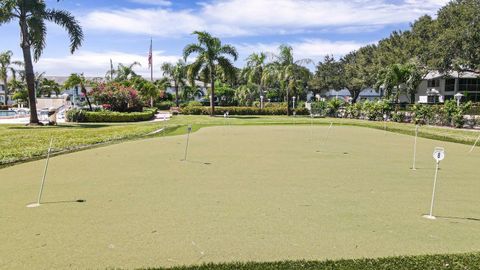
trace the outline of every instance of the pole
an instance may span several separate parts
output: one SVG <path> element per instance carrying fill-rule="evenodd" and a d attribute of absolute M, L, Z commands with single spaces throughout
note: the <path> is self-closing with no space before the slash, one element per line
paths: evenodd
<path fill-rule="evenodd" d="M 479 135 L 471 149 L 470 149 L 469 153 L 473 152 L 473 151 L 480 139 L 480 135 Z"/>
<path fill-rule="evenodd" d="M 40 205 L 41 199 L 43 192 L 44 185 L 46 177 L 48 167 L 50 154 L 51 153 L 51 149 L 53 141 L 53 137 L 51 137 L 50 144 L 48 149 L 46 162 L 44 172 L 42 179 L 41 185 L 37 202 L 38 205 Z"/>
<path fill-rule="evenodd" d="M 113 81 L 113 72 L 114 74 L 113 69 L 113 63 L 111 58 L 110 60 L 110 70 L 111 76 L 110 80 Z"/>
<path fill-rule="evenodd" d="M 414 147 L 413 156 L 413 163 L 412 170 L 416 170 L 416 154 L 417 144 L 418 130 L 419 126 L 417 125 L 416 124 L 415 131 Z"/>
<path fill-rule="evenodd" d="M 188 160 L 187 159 L 187 157 L 189 142 L 189 136 L 192 128 L 190 124 L 187 129 L 187 138 L 185 151 L 184 156 L 184 161 Z"/>
<path fill-rule="evenodd" d="M 437 178 L 439 166 L 439 162 L 437 162 L 436 165 L 436 169 L 435 173 L 433 189 L 432 193 L 432 197 L 430 209 L 429 215 L 426 217 L 430 219 L 435 219 L 435 217 L 433 215 L 433 211 L 435 195 L 436 187 Z"/>
<path fill-rule="evenodd" d="M 152 83 L 153 81 L 153 41 L 151 37 L 150 52 L 150 66 L 151 78 L 150 76 Z"/>
<path fill-rule="evenodd" d="M 332 128 L 333 122 L 331 122 L 329 127 L 327 131 L 327 133 L 324 140 L 323 145 L 325 145 L 328 139 L 331 128 Z"/>
<path fill-rule="evenodd" d="M 163 118 L 163 133 L 162 131 L 163 136 L 165 136 L 166 130 L 166 116 L 164 113 Z"/>

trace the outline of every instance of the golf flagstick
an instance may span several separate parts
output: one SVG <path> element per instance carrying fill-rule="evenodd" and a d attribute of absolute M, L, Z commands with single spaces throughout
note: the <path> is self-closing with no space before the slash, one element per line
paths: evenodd
<path fill-rule="evenodd" d="M 31 208 L 40 206 L 42 194 L 43 194 L 44 185 L 46 177 L 49 161 L 52 145 L 53 141 L 53 137 L 51 137 L 51 138 L 47 154 L 46 162 L 42 179 L 41 184 L 41 185 L 37 201 L 37 203 L 35 203 L 27 205 L 27 207 Z"/>
<path fill-rule="evenodd" d="M 330 131 L 332 127 L 333 123 L 334 122 L 331 122 L 329 127 L 327 131 L 327 133 L 324 140 L 322 145 L 325 145 L 329 137 Z"/>
<path fill-rule="evenodd" d="M 418 131 L 419 127 L 420 126 L 416 125 L 415 130 L 415 137 L 414 144 L 413 159 L 413 163 L 412 170 L 416 170 L 416 153 L 417 145 Z"/>
<path fill-rule="evenodd" d="M 479 135 L 471 149 L 470 149 L 469 153 L 473 152 L 473 151 L 480 139 L 480 135 Z"/>
<path fill-rule="evenodd" d="M 431 202 L 430 210 L 428 215 L 424 215 L 423 217 L 428 219 L 435 220 L 436 218 L 433 214 L 434 203 L 435 197 L 436 188 L 438 172 L 439 168 L 440 161 L 442 161 L 445 157 L 445 153 L 444 149 L 440 147 L 436 147 L 434 151 L 433 156 L 436 161 L 436 166 L 434 179 L 432 195 Z"/>
<path fill-rule="evenodd" d="M 183 161 L 187 161 L 187 157 L 189 142 L 189 136 L 192 129 L 192 127 L 190 124 L 187 128 L 187 137 L 186 146 L 185 150 L 184 157 Z"/>

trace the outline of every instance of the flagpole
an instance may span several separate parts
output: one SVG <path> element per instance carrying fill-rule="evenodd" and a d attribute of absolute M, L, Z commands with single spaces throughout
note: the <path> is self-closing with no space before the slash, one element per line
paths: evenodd
<path fill-rule="evenodd" d="M 150 52 L 150 62 L 151 80 L 153 83 L 153 50 L 152 52 L 153 48 L 153 41 L 151 37 Z"/>
<path fill-rule="evenodd" d="M 110 70 L 111 76 L 110 80 L 113 81 L 113 63 L 111 58 L 110 61 Z"/>

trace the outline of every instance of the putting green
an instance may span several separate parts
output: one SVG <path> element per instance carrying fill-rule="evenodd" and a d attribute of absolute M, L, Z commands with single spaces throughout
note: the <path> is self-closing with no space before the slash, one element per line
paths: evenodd
<path fill-rule="evenodd" d="M 38 208 L 25 208 L 36 199 L 45 160 L 0 169 L 0 268 L 15 269 L 41 269 L 122 267 L 126 268 L 233 261 L 268 261 L 292 259 L 329 259 L 478 251 L 480 247 L 480 210 L 479 151 L 468 154 L 469 146 L 418 138 L 417 172 L 411 170 L 413 137 L 364 128 L 333 126 L 327 143 L 323 144 L 328 127 L 298 126 L 233 126 L 204 128 L 191 135 L 188 162 L 182 162 L 186 136 L 158 138 L 129 142 L 58 156 L 51 159 L 43 199 L 44 204 Z M 441 164 L 434 214 L 443 218 L 432 221 L 420 217 L 429 210 L 434 170 L 433 149 L 436 145 L 446 147 L 446 158 Z M 85 203 L 71 202 L 83 198 Z"/>

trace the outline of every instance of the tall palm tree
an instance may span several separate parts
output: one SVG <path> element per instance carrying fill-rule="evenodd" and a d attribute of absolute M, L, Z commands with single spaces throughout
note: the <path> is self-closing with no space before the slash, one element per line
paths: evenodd
<path fill-rule="evenodd" d="M 275 61 L 265 68 L 266 75 L 265 76 L 267 81 L 272 82 L 272 80 L 277 80 L 280 84 L 280 86 L 285 93 L 285 97 L 287 102 L 287 115 L 291 115 L 290 100 L 290 94 L 295 92 L 302 85 L 306 85 L 310 75 L 308 70 L 302 65 L 313 63 L 312 59 L 307 59 L 295 60 L 293 54 L 293 48 L 286 45 L 281 45 L 279 48 L 279 55 L 273 55 Z"/>
<path fill-rule="evenodd" d="M 187 75 L 186 70 L 186 65 L 184 61 L 180 59 L 175 65 L 174 65 L 170 63 L 163 63 L 161 67 L 161 69 L 163 72 L 163 76 L 164 76 L 172 81 L 174 85 L 173 86 L 175 90 L 175 94 L 176 104 L 177 108 L 179 105 L 179 88 L 185 86 L 186 84 L 186 79 Z"/>
<path fill-rule="evenodd" d="M 8 72 L 10 72 L 13 74 L 16 72 L 12 65 L 17 65 L 21 66 L 22 64 L 21 62 L 17 61 L 12 61 L 12 57 L 13 53 L 10 51 L 7 51 L 0 53 L 0 79 L 3 83 L 4 87 L 4 101 L 6 106 L 8 103 L 8 96 L 9 92 L 8 87 Z"/>
<path fill-rule="evenodd" d="M 242 71 L 241 76 L 249 84 L 253 84 L 257 85 L 258 89 L 258 93 L 262 96 L 264 93 L 264 87 L 266 78 L 265 74 L 266 62 L 267 55 L 262 52 L 258 54 L 256 53 L 251 54 L 247 59 L 246 66 Z"/>
<path fill-rule="evenodd" d="M 46 45 L 47 22 L 52 22 L 62 27 L 68 32 L 70 40 L 70 52 L 73 53 L 81 46 L 83 39 L 83 32 L 77 20 L 68 11 L 52 9 L 47 8 L 44 0 L 2 0 L 0 3 L 0 25 L 14 21 L 18 21 L 20 27 L 21 39 L 20 47 L 23 53 L 30 108 L 30 124 L 39 124 L 36 108 L 35 93 L 35 82 L 33 65 L 32 60 L 32 49 L 33 51 L 33 60 L 38 61 Z"/>
<path fill-rule="evenodd" d="M 182 52 L 185 60 L 192 54 L 196 54 L 197 56 L 194 62 L 188 66 L 189 71 L 188 72 L 191 77 L 195 77 L 199 75 L 202 70 L 208 70 L 210 82 L 211 92 L 210 90 L 211 97 L 210 101 L 211 105 L 211 110 L 210 115 L 215 117 L 215 82 L 217 74 L 217 67 L 221 69 L 225 75 L 236 76 L 236 70 L 228 56 L 232 56 L 235 62 L 238 57 L 238 53 L 234 47 L 230 45 L 223 45 L 220 39 L 212 36 L 206 32 L 195 31 L 193 34 L 197 35 L 198 43 L 187 45 Z"/>
<path fill-rule="evenodd" d="M 76 87 L 80 87 L 81 92 L 85 97 L 89 106 L 89 108 L 92 112 L 93 109 L 91 103 L 89 99 L 88 94 L 86 87 L 89 83 L 86 79 L 82 72 L 82 74 L 72 73 L 64 83 L 64 88 L 67 89 L 71 89 Z"/>
<path fill-rule="evenodd" d="M 119 63 L 116 70 L 111 71 L 114 75 L 115 73 L 115 78 L 114 80 L 119 82 L 129 80 L 136 77 L 140 76 L 132 69 L 136 66 L 140 66 L 142 65 L 138 62 L 136 61 L 132 63 L 127 65 L 125 64 Z"/>

